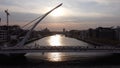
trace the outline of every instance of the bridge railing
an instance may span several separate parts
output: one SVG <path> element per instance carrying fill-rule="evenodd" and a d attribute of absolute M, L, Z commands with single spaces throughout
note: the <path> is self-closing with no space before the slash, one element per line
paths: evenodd
<path fill-rule="evenodd" d="M 35 46 L 31 47 L 29 46 L 26 46 L 22 47 L 9 47 L 1 48 L 0 50 L 11 50 L 9 49 L 18 50 L 23 50 L 28 49 L 26 50 L 33 49 L 38 49 L 36 50 L 43 49 L 48 49 L 46 50 L 53 49 L 60 49 L 58 50 L 67 49 L 97 49 L 95 50 L 99 49 L 97 50 L 102 49 L 120 49 L 120 48 L 115 47 L 101 46 L 45 46 L 33 47 Z"/>

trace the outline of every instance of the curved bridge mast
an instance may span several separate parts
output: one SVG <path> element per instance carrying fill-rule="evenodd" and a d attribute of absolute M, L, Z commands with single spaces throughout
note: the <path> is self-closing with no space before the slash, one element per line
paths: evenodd
<path fill-rule="evenodd" d="M 29 31 L 28 33 L 27 31 L 27 33 L 23 40 L 16 45 L 14 46 L 17 47 L 23 46 L 28 39 L 34 29 L 46 16 L 59 7 L 62 6 L 62 3 L 60 4 L 54 8 L 52 9 L 42 16 L 43 17 L 39 19 L 33 26 Z"/>

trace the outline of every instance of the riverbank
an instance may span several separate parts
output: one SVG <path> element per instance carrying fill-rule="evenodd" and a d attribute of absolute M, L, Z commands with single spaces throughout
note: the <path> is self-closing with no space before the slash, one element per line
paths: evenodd
<path fill-rule="evenodd" d="M 113 44 L 102 43 L 97 41 L 98 40 L 86 39 L 82 39 L 76 36 L 76 37 L 67 36 L 67 37 L 74 38 L 81 41 L 91 44 L 95 46 L 110 46 L 115 47 L 119 47 L 119 45 Z"/>
<path fill-rule="evenodd" d="M 114 46 L 112 45 L 111 45 L 100 43 L 90 40 L 85 39 L 75 38 L 77 39 L 88 43 L 96 46 Z"/>

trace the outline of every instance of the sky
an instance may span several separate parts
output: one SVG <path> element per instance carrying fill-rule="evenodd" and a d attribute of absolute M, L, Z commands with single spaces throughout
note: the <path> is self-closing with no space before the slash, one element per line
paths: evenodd
<path fill-rule="evenodd" d="M 46 27 L 50 29 L 51 30 L 55 31 L 59 31 L 63 29 L 64 27 L 67 30 L 71 30 L 75 29 L 78 30 L 82 30 L 91 28 L 104 27 L 110 27 L 115 26 L 113 27 L 120 26 L 120 0 L 0 0 L 0 17 L 2 20 L 0 24 L 1 25 L 6 24 L 6 16 L 4 10 L 8 9 L 8 10 L 10 14 L 9 18 L 10 18 L 9 24 L 12 25 L 18 25 L 22 26 L 27 23 L 40 16 L 41 16 L 47 12 L 52 8 L 53 8 L 58 5 L 58 4 L 63 3 L 63 5 L 54 11 L 50 14 L 42 21 L 39 24 L 36 28 L 36 29 L 40 30 L 46 28 Z"/>

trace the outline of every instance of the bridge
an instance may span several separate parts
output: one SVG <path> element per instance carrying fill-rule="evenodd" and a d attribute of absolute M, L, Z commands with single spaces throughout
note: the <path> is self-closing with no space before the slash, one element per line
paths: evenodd
<path fill-rule="evenodd" d="M 33 47 L 34 48 L 26 46 L 25 45 L 25 44 L 30 36 L 33 30 L 46 16 L 54 10 L 61 6 L 62 4 L 63 3 L 60 4 L 45 14 L 37 21 L 25 36 L 23 40 L 21 41 L 16 45 L 12 47 L 4 47 L 0 48 L 0 54 L 16 53 L 20 54 L 18 53 L 39 53 L 43 52 L 41 53 L 48 52 L 95 52 L 110 53 L 120 53 L 120 48 L 107 46 L 108 47 L 103 46 L 99 47 L 101 46 L 89 46 L 85 47 L 81 46 L 73 46 L 75 45 L 71 46 L 47 46 Z"/>
<path fill-rule="evenodd" d="M 25 46 L 27 47 L 20 47 L 16 48 L 12 47 L 6 48 L 1 48 L 0 52 L 1 54 L 4 53 L 37 53 L 52 52 L 75 52 L 90 53 L 120 53 L 120 48 L 113 47 L 103 46 L 105 47 L 101 46 L 88 46 L 90 47 L 86 46 L 47 46 L 33 47 Z"/>

